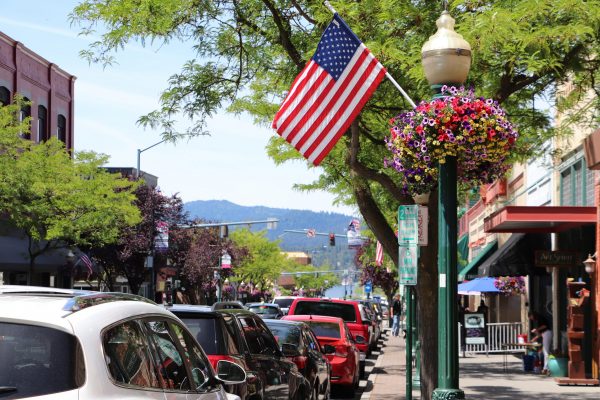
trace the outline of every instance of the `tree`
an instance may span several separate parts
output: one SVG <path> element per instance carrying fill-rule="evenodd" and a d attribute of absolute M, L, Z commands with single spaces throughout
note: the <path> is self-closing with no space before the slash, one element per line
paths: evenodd
<path fill-rule="evenodd" d="M 298 266 L 298 264 L 284 255 L 279 247 L 278 242 L 273 242 L 266 238 L 266 231 L 251 232 L 247 229 L 233 231 L 230 235 L 231 240 L 239 247 L 245 248 L 248 252 L 248 257 L 243 260 L 238 266 L 235 271 L 236 280 L 248 282 L 252 281 L 256 285 L 260 284 L 261 288 L 265 288 L 268 281 L 274 282 L 280 275 L 282 271 L 289 270 Z"/>
<path fill-rule="evenodd" d="M 181 275 L 191 301 L 195 304 L 204 304 L 214 297 L 216 286 L 215 271 L 219 271 L 220 279 L 224 280 L 239 270 L 248 257 L 249 250 L 228 238 L 221 238 L 217 229 L 197 228 L 199 229 L 188 229 L 186 233 L 190 237 L 189 247 L 181 271 Z M 221 269 L 221 256 L 226 252 L 231 256 L 232 269 Z"/>
<path fill-rule="evenodd" d="M 173 0 L 86 0 L 75 8 L 71 17 L 73 22 L 84 24 L 83 33 L 96 34 L 95 27 L 102 24 L 107 29 L 84 55 L 91 61 L 110 62 L 112 51 L 131 41 L 168 42 L 172 40 L 189 41 L 197 52 L 197 58 L 186 62 L 179 73 L 174 74 L 162 95 L 160 109 L 140 118 L 141 125 L 161 128 L 165 137 L 203 133 L 206 119 L 224 107 L 235 113 L 248 112 L 260 123 L 268 123 L 275 113 L 284 93 L 314 51 L 318 39 L 331 16 L 321 1 L 225 0 L 219 3 Z M 554 130 L 550 128 L 551 109 L 534 107 L 542 97 L 554 101 L 558 86 L 569 78 L 575 87 L 569 100 L 559 103 L 566 108 L 589 89 L 596 89 L 600 71 L 598 67 L 600 1 L 554 0 L 510 0 L 488 1 L 457 0 L 450 3 L 450 11 L 457 19 L 457 28 L 472 45 L 474 58 L 468 84 L 476 86 L 478 94 L 498 99 L 521 130 L 519 149 L 513 155 L 515 159 L 530 157 Z M 397 264 L 397 242 L 394 232 L 397 205 L 413 203 L 402 191 L 397 174 L 382 167 L 389 118 L 409 107 L 388 82 L 381 85 L 360 115 L 321 165 L 321 175 L 314 183 L 296 186 L 302 190 L 326 190 L 336 194 L 338 202 L 357 205 L 364 219 L 393 261 Z M 420 64 L 420 48 L 435 29 L 434 22 L 441 12 L 441 2 L 423 1 L 398 2 L 385 1 L 333 2 L 336 8 L 358 35 L 414 99 L 431 97 Z M 436 255 L 437 209 L 432 205 L 429 247 L 423 250 L 419 266 L 418 303 L 420 316 L 437 313 L 437 286 Z M 430 398 L 436 383 L 437 352 L 427 351 L 422 354 L 421 389 L 423 398 Z M 277 163 L 300 159 L 299 154 L 279 138 L 273 138 L 268 151 Z M 419 329 L 424 349 L 436 348 L 437 321 L 432 319 Z M 181 113 L 194 120 L 187 132 L 177 132 L 172 121 Z M 597 96 L 589 106 L 599 108 Z"/>
<path fill-rule="evenodd" d="M 136 223 L 139 219 L 139 214 L 133 203 L 133 190 L 137 185 L 101 168 L 109 158 L 90 152 L 80 152 L 71 157 L 61 142 L 55 138 L 35 145 L 30 144 L 28 140 L 20 138 L 16 131 L 23 132 L 25 127 L 16 120 L 16 111 L 21 105 L 0 107 L 1 119 L 3 126 L 0 131 L 2 150 L 0 165 L 2 176 L 0 183 L 0 208 L 8 220 L 28 239 L 29 284 L 34 273 L 36 258 L 48 251 L 73 246 L 85 248 L 116 242 L 121 229 Z M 6 124 L 12 117 L 14 124 Z"/>
<path fill-rule="evenodd" d="M 399 285 L 396 266 L 386 266 L 383 265 L 379 266 L 375 264 L 373 255 L 369 252 L 370 243 L 366 243 L 356 251 L 356 265 L 359 266 L 361 272 L 360 279 L 361 286 L 368 282 L 371 282 L 372 286 L 381 288 L 386 296 L 389 305 L 392 304 L 393 297 L 397 292 L 399 288 Z"/>
<path fill-rule="evenodd" d="M 294 279 L 296 287 L 301 288 L 303 287 L 306 294 L 311 295 L 323 295 L 324 291 L 340 283 L 339 277 L 332 273 L 328 272 L 315 272 L 318 271 L 324 271 L 332 269 L 327 265 L 321 265 L 319 268 L 312 265 L 301 265 L 288 272 L 306 272 L 304 273 L 295 275 Z M 314 272 L 312 273 L 306 273 L 307 272 Z"/>
<path fill-rule="evenodd" d="M 103 282 L 113 291 L 113 284 L 117 276 L 124 276 L 132 293 L 138 293 L 142 284 L 147 278 L 148 270 L 145 266 L 146 258 L 152 254 L 154 258 L 154 269 L 166 265 L 166 260 L 170 258 L 175 261 L 175 265 L 180 266 L 181 252 L 185 253 L 187 249 L 185 242 L 181 237 L 181 226 L 188 223 L 187 216 L 183 209 L 183 201 L 177 195 L 166 196 L 157 189 L 146 185 L 139 185 L 135 191 L 135 206 L 142 217 L 137 224 L 123 228 L 120 232 L 118 242 L 93 250 L 93 258 L 103 266 Z M 164 252 L 155 248 L 155 240 L 158 235 L 158 222 L 167 223 L 169 238 L 169 247 Z"/>

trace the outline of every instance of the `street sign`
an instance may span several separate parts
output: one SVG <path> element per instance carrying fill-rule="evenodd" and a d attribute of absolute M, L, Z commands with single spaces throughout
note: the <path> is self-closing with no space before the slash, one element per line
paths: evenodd
<path fill-rule="evenodd" d="M 409 246 L 399 246 L 399 283 L 405 285 L 417 285 L 418 265 L 418 245 L 411 245 Z"/>
<path fill-rule="evenodd" d="M 419 243 L 419 228 L 418 224 L 419 218 L 419 205 L 401 205 L 398 209 L 398 242 L 400 246 L 415 245 Z"/>
<path fill-rule="evenodd" d="M 364 284 L 364 292 L 367 293 L 371 293 L 372 291 L 372 282 L 369 281 Z"/>

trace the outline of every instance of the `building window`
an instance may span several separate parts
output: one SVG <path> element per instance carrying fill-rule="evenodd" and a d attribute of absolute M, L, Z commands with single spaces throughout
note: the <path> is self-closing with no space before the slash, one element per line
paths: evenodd
<path fill-rule="evenodd" d="M 66 119 L 64 115 L 59 114 L 57 120 L 57 138 L 61 141 L 66 144 Z"/>
<path fill-rule="evenodd" d="M 11 100 L 11 96 L 10 92 L 6 87 L 2 86 L 0 86 L 0 104 L 4 106 L 9 105 Z"/>
<path fill-rule="evenodd" d="M 561 170 L 560 195 L 562 206 L 587 206 L 594 205 L 594 171 L 587 169 L 583 157 Z"/>
<path fill-rule="evenodd" d="M 29 103 L 31 101 L 26 97 L 23 97 L 23 101 L 27 103 L 28 103 L 22 107 L 19 115 L 19 121 L 21 122 L 30 117 L 31 115 L 31 107 Z M 27 132 L 21 133 L 21 137 L 25 139 L 31 139 L 31 135 L 30 128 Z"/>
<path fill-rule="evenodd" d="M 39 142 L 44 142 L 48 140 L 48 131 L 47 127 L 48 123 L 47 118 L 47 110 L 44 106 L 40 105 L 38 107 L 38 138 Z"/>

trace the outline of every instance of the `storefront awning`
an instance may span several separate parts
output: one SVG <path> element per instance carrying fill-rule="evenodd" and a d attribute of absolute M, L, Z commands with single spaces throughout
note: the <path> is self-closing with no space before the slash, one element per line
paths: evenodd
<path fill-rule="evenodd" d="M 497 248 L 497 242 L 495 241 L 485 246 L 465 267 L 461 269 L 458 275 L 458 281 L 463 281 L 466 279 L 471 279 L 475 278 L 479 274 L 477 269 L 481 263 L 489 257 Z"/>
<path fill-rule="evenodd" d="M 534 255 L 537 250 L 550 250 L 550 239 L 548 234 L 532 234 L 516 233 L 511 235 L 509 239 L 481 264 L 478 269 L 478 275 L 494 277 L 503 276 L 522 276 L 531 275 L 542 269 L 536 269 L 534 265 Z"/>
<path fill-rule="evenodd" d="M 558 232 L 577 227 L 583 225 L 596 223 L 597 216 L 595 207 L 555 206 L 506 206 L 492 214 L 484 220 L 484 232 L 493 233 L 511 232 L 516 233 L 545 233 Z"/>

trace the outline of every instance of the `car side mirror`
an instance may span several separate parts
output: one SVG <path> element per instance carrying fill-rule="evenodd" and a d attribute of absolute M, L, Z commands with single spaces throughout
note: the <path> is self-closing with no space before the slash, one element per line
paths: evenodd
<path fill-rule="evenodd" d="M 366 339 L 362 336 L 360 335 L 356 335 L 354 338 L 355 342 L 358 344 L 364 344 L 366 343 Z"/>
<path fill-rule="evenodd" d="M 237 364 L 227 360 L 219 360 L 217 364 L 216 373 L 217 371 L 217 377 L 222 383 L 229 384 L 237 384 L 245 382 L 246 378 L 246 372 L 242 367 Z"/>
<path fill-rule="evenodd" d="M 332 345 L 326 344 L 322 346 L 322 350 L 323 354 L 334 354 L 336 350 L 336 348 Z"/>
<path fill-rule="evenodd" d="M 281 346 L 281 350 L 285 357 L 295 357 L 299 355 L 298 349 L 296 345 L 289 343 L 283 343 Z"/>

